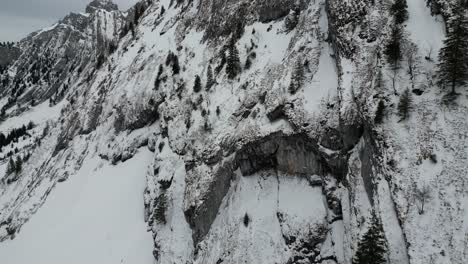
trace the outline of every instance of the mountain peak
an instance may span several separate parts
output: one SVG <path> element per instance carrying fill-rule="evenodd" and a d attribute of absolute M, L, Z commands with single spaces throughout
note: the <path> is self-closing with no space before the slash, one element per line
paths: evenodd
<path fill-rule="evenodd" d="M 86 13 L 93 13 L 95 10 L 100 9 L 108 11 L 114 11 L 118 10 L 118 8 L 117 4 L 116 4 L 110 0 L 93 0 L 86 8 Z"/>

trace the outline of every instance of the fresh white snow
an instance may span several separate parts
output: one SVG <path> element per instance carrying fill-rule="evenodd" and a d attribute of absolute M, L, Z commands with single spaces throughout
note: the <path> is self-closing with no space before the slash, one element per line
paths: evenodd
<path fill-rule="evenodd" d="M 56 105 L 50 107 L 48 100 L 32 108 L 18 116 L 6 119 L 6 120 L 0 123 L 0 132 L 3 132 L 4 134 L 14 128 L 18 128 L 23 125 L 27 125 L 31 120 L 36 124 L 41 124 L 47 121 L 52 120 L 57 120 L 60 115 L 60 111 L 65 103 L 67 101 L 63 101 Z"/>
<path fill-rule="evenodd" d="M 147 232 L 143 214 L 143 193 L 147 168 L 152 156 L 148 149 L 142 149 L 133 159 L 115 166 L 108 165 L 98 158 L 90 158 L 86 160 L 78 173 L 65 182 L 57 185 L 48 198 L 46 202 L 30 221 L 25 224 L 15 239 L 0 243 L 0 257 L 1 263 L 15 264 L 28 264 L 32 263 L 57 264 L 67 263 L 71 264 L 96 263 L 104 264 L 127 263 L 151 264 L 154 259 L 152 255 L 153 245 L 151 233 Z"/>
<path fill-rule="evenodd" d="M 332 52 L 328 44 L 324 42 L 324 46 L 322 49 L 319 62 L 319 67 L 317 72 L 314 76 L 311 84 L 304 86 L 305 107 L 308 111 L 312 112 L 316 112 L 323 101 L 331 100 L 335 97 L 337 93 L 338 83 L 338 74 L 336 68 L 334 59 L 332 57 Z"/>
<path fill-rule="evenodd" d="M 414 264 L 445 263 L 463 260 L 468 234 L 468 194 L 464 190 L 466 168 L 463 164 L 463 146 L 458 142 L 466 138 L 463 109 L 457 117 L 449 111 L 442 113 L 436 103 L 440 95 L 433 89 L 414 99 L 414 109 L 408 122 L 397 123 L 389 106 L 386 123 L 392 128 L 386 131 L 390 147 L 399 146 L 403 149 L 394 153 L 397 166 L 403 173 L 376 178 L 376 204 L 371 204 L 363 182 L 359 152 L 364 142 L 358 144 L 352 154 L 348 178 L 350 186 L 337 185 L 344 219 L 331 222 L 335 213 L 327 210 L 321 187 L 311 187 L 304 178 L 261 172 L 253 176 L 237 178 L 226 195 L 211 229 L 200 245 L 195 258 L 191 230 L 184 216 L 184 201 L 187 197 L 184 158 L 190 159 L 191 151 L 184 157 L 174 154 L 186 147 L 196 154 L 213 146 L 250 136 L 291 129 L 289 123 L 283 120 L 272 123 L 265 117 L 266 107 L 300 97 L 309 116 L 318 115 L 322 103 L 340 93 L 342 118 L 350 108 L 354 91 L 358 95 L 361 88 L 362 58 L 340 59 L 340 77 L 335 64 L 334 52 L 327 42 L 328 22 L 323 1 L 311 3 L 307 14 L 296 30 L 285 32 L 282 21 L 250 24 L 237 44 L 242 65 L 250 51 L 257 54 L 250 69 L 244 69 L 235 81 L 226 81 L 224 68 L 215 77 L 217 82 L 211 90 L 194 93 L 192 88 L 195 75 L 199 75 L 205 85 L 207 64 L 215 68 L 220 61 L 214 59 L 220 50 L 202 41 L 204 32 L 193 30 L 181 31 L 179 21 L 180 6 L 168 8 L 170 0 L 161 0 L 154 3 L 142 18 L 134 37 L 129 34 L 120 41 L 118 50 L 108 58 L 108 66 L 97 71 L 89 85 L 72 87 L 82 94 L 88 94 L 78 98 L 77 105 L 85 106 L 81 118 L 91 111 L 102 91 L 106 91 L 98 128 L 90 134 L 74 136 L 62 160 L 50 159 L 60 174 L 43 174 L 44 179 L 31 188 L 27 187 L 38 178 L 35 174 L 25 175 L 14 185 L 9 185 L 0 199 L 0 205 L 7 205 L 4 210 L 27 222 L 13 240 L 0 243 L 0 262 L 9 264 L 108 263 L 153 264 L 153 241 L 160 252 L 159 263 L 189 263 L 210 264 L 222 259 L 224 263 L 286 263 L 292 252 L 284 242 L 285 235 L 303 236 L 309 230 L 325 226 L 330 229 L 321 249 L 320 257 L 336 256 L 339 263 L 349 263 L 360 237 L 365 232 L 372 208 L 378 209 L 391 250 L 389 256 L 391 263 L 408 263 L 408 254 Z M 426 73 L 429 77 L 436 63 L 421 59 L 433 49 L 431 56 L 435 61 L 445 33 L 441 18 L 431 16 L 424 0 L 408 0 L 409 19 L 405 26 L 409 39 L 419 47 L 418 82 L 427 85 Z M 114 112 L 120 106 L 128 119 L 137 118 L 147 100 L 160 94 L 168 96 L 160 108 L 163 118 L 152 126 L 131 133 L 123 132 L 113 134 Z M 439 163 L 434 165 L 427 159 L 416 165 L 419 148 L 415 138 L 424 128 L 418 114 L 436 111 L 438 118 L 447 117 L 445 121 L 431 122 L 431 129 L 445 128 L 438 137 L 432 137 Z M 168 197 L 167 224 L 152 224 L 153 240 L 144 221 L 143 194 L 145 175 L 148 181 L 144 200 L 153 204 L 160 191 L 158 179 L 174 179 L 166 193 Z M 1 133 L 22 126 L 32 120 L 39 125 L 34 132 L 38 135 L 47 120 L 58 120 L 63 103 L 52 107 L 46 102 L 0 124 Z M 162 142 L 166 143 L 163 151 L 155 156 L 144 149 L 131 159 L 114 167 L 97 158 L 88 158 L 76 175 L 81 154 L 95 151 L 110 158 L 117 154 L 133 152 L 136 148 L 129 146 L 154 136 L 157 147 Z M 306 80 L 300 92 L 292 96 L 286 92 L 293 64 L 299 59 L 309 63 Z M 177 53 L 181 67 L 180 75 L 172 76 L 170 66 L 164 66 L 163 76 L 168 77 L 156 94 L 153 90 L 158 67 L 163 65 L 169 51 Z M 56 144 L 57 126 L 35 156 L 29 162 L 25 171 L 30 172 L 37 170 Z M 432 209 L 420 216 L 412 191 L 425 185 L 433 188 L 432 197 L 427 204 Z M 264 91 L 268 91 L 265 104 L 254 104 L 247 119 L 232 114 L 241 112 Z M 207 171 L 189 195 L 202 197 L 211 175 Z M 403 69 L 398 72 L 396 87 L 398 91 L 410 85 Z M 169 136 L 166 140 L 159 136 L 159 125 L 168 125 Z M 174 92 L 174 86 L 185 85 L 180 101 Z M 204 100 L 195 111 L 191 105 L 202 95 Z M 205 120 L 213 127 L 211 132 L 202 131 Z M 160 170 L 157 174 L 152 168 L 147 174 L 147 166 L 153 163 Z M 244 227 L 243 217 L 247 213 L 252 221 Z M 115 26 L 107 26 L 105 35 L 111 36 Z M 54 184 L 66 172 L 67 182 Z M 159 17 L 161 5 L 167 9 L 163 17 Z M 42 207 L 42 200 L 50 189 L 51 193 Z M 7 165 L 0 165 L 0 179 Z M 72 111 L 66 109 L 63 113 L 65 120 Z M 322 147 L 322 151 L 330 155 L 335 152 Z M 203 118 L 201 109 L 208 110 L 209 114 Z M 191 129 L 186 128 L 186 120 L 191 120 Z M 222 111 L 219 116 L 215 113 L 218 106 Z M 360 54 L 366 57 L 367 49 L 363 49 Z M 24 147 L 26 139 L 16 144 Z M 10 202 L 18 196 L 19 203 Z M 283 222 L 279 221 L 278 213 L 282 214 Z"/>
<path fill-rule="evenodd" d="M 409 0 L 407 2 L 408 6 L 409 18 L 406 24 L 407 29 L 410 33 L 411 40 L 421 48 L 421 53 L 427 56 L 431 51 L 431 58 L 436 60 L 439 50 L 443 44 L 442 40 L 445 34 L 443 19 L 441 16 L 431 16 L 430 9 L 426 7 L 426 0 Z"/>
<path fill-rule="evenodd" d="M 315 188 L 310 186 L 305 178 L 301 177 L 276 175 L 271 172 L 263 172 L 252 176 L 244 177 L 240 176 L 237 182 L 233 184 L 229 192 L 224 199 L 217 217 L 213 224 L 207 237 L 202 243 L 200 248 L 199 257 L 195 263 L 216 263 L 219 259 L 223 259 L 225 263 L 286 263 L 291 254 L 284 240 L 284 236 L 294 236 L 298 239 L 308 236 L 308 231 L 319 227 L 324 223 L 326 216 L 326 210 L 322 195 L 321 188 Z M 250 220 L 247 226 L 243 225 L 246 213 Z M 280 223 L 278 213 L 282 214 L 284 221 Z"/>

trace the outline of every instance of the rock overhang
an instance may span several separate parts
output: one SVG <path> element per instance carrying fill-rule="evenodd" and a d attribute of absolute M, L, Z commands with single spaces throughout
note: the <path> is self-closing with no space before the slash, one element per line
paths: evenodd
<path fill-rule="evenodd" d="M 268 135 L 255 138 L 232 150 L 223 158 L 216 163 L 207 165 L 203 160 L 195 163 L 192 159 L 186 167 L 187 173 L 184 207 L 185 217 L 193 232 L 193 238 L 195 245 L 204 239 L 216 217 L 220 206 L 232 183 L 238 176 L 247 177 L 261 171 L 273 170 L 284 174 L 304 177 L 314 175 L 325 176 L 330 174 L 340 180 L 346 172 L 348 155 L 338 152 L 332 154 L 323 152 L 317 141 L 305 133 L 297 133 L 289 134 L 279 131 Z"/>

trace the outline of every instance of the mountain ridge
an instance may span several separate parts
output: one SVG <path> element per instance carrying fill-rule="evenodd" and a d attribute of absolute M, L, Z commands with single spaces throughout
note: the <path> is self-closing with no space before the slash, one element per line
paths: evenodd
<path fill-rule="evenodd" d="M 77 175 L 98 173 L 113 166 L 130 169 L 134 161 L 144 167 L 146 184 L 142 202 L 145 225 L 152 235 L 154 262 L 164 263 L 353 263 L 361 240 L 374 222 L 380 223 L 386 243 L 386 259 L 392 263 L 463 263 L 467 258 L 466 245 L 467 231 L 466 150 L 466 87 L 459 87 L 460 94 L 453 104 L 441 106 L 442 93 L 436 83 L 437 52 L 445 35 L 444 17 L 450 16 L 452 1 L 433 1 L 442 11 L 433 15 L 424 1 L 408 3 L 409 20 L 405 22 L 402 42 L 405 52 L 400 68 L 395 69 L 385 60 L 383 49 L 390 36 L 393 21 L 386 1 L 279 1 L 141 1 L 127 12 L 116 11 L 108 0 L 100 0 L 91 5 L 105 8 L 64 19 L 82 27 L 71 61 L 59 67 L 70 72 L 42 87 L 25 82 L 2 87 L 1 94 L 17 96 L 13 104 L 3 98 L 4 120 L 0 125 L 1 130 L 15 128 L 32 119 L 36 125 L 25 137 L 4 148 L 3 159 L 29 156 L 20 173 L 4 174 L 0 185 L 0 253 L 14 264 L 22 264 L 5 243 L 22 239 L 22 228 L 35 218 L 62 187 L 74 190 Z M 61 47 L 52 44 L 76 35 L 64 25 L 57 24 L 52 33 L 40 32 L 22 42 L 23 53 L 10 69 L 15 78 L 27 79 L 31 70 L 21 70 L 21 65 L 31 65 L 46 58 L 27 42 L 44 35 L 48 47 Z M 410 89 L 413 103 L 408 120 L 399 120 L 397 107 L 401 94 Z M 101 250 L 93 255 L 80 257 L 75 261 L 92 262 L 99 257 L 113 263 Z M 56 48 L 52 62 L 57 67 L 67 52 Z M 382 123 L 375 122 L 379 101 L 386 106 Z M 426 22 L 436 33 L 429 33 L 419 26 Z M 99 192 L 93 191 L 93 200 L 102 201 Z M 75 214 L 73 206 L 58 207 Z M 137 233 L 146 242 L 145 229 Z M 72 198 L 82 202 L 84 197 L 78 194 Z M 427 197 L 417 193 L 428 188 Z M 416 47 L 409 60 L 409 47 Z M 135 212 L 125 206 L 121 212 Z M 117 188 L 109 179 L 108 188 Z M 66 32 L 67 38 L 54 37 Z M 131 254 L 121 251 L 122 259 Z M 29 84 L 20 94 L 21 85 Z"/>

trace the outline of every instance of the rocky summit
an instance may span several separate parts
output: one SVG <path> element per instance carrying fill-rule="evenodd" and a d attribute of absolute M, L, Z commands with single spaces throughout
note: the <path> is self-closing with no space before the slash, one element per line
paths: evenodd
<path fill-rule="evenodd" d="M 0 43 L 0 263 L 15 264 L 44 263 L 237 264 L 463 264 L 468 263 L 468 65 L 468 3 L 456 0 L 141 0 L 124 12 L 111 0 L 93 0 L 82 13 L 71 13 L 50 27 L 32 33 L 17 43 Z"/>

